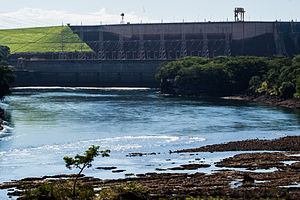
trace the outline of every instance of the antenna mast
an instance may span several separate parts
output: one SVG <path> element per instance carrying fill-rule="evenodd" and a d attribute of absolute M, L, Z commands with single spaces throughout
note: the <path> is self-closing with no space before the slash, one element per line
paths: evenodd
<path fill-rule="evenodd" d="M 125 14 L 124 13 L 121 13 L 120 17 L 121 15 L 121 20 L 120 24 L 124 24 L 125 23 L 124 18 Z"/>

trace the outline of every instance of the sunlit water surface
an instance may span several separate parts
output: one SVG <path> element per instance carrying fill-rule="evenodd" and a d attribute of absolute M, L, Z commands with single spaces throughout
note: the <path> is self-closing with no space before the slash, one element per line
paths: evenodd
<path fill-rule="evenodd" d="M 200 158 L 203 163 L 211 163 L 226 156 L 235 154 L 233 152 L 221 153 L 200 153 L 196 155 L 188 155 L 169 154 L 169 150 L 198 147 L 209 144 L 255 138 L 266 139 L 276 138 L 288 135 L 300 135 L 300 114 L 293 110 L 262 104 L 250 102 L 216 99 L 185 99 L 164 97 L 159 95 L 159 91 L 150 89 L 108 88 L 20 88 L 14 90 L 11 96 L 7 97 L 1 105 L 4 110 L 7 123 L 5 130 L 0 133 L 0 182 L 34 176 L 54 175 L 65 173 L 76 173 L 65 168 L 63 158 L 65 156 L 73 156 L 84 151 L 92 145 L 98 145 L 103 149 L 111 149 L 111 156 L 107 158 L 97 158 L 92 167 L 83 172 L 87 175 L 103 178 L 119 178 L 131 173 L 135 174 L 149 172 L 155 172 L 155 168 L 165 168 L 178 166 L 183 163 L 195 162 L 195 158 Z M 95 169 L 104 166 L 113 166 L 126 171 L 119 173 Z M 132 152 L 157 153 L 157 155 L 137 157 L 126 157 Z M 207 169 L 200 169 L 198 171 L 213 170 L 214 167 Z"/>

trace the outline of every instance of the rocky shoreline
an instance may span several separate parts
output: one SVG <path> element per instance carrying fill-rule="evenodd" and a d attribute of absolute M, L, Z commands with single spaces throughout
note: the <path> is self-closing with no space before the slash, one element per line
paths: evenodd
<path fill-rule="evenodd" d="M 300 109 L 300 98 L 296 98 L 284 99 L 277 96 L 264 95 L 250 94 L 240 94 L 242 95 L 226 96 L 220 97 L 221 99 L 230 100 L 250 101 L 255 102 L 259 102 L 269 104 L 275 106 L 279 106 L 294 109 Z M 216 96 L 210 96 L 205 94 L 197 95 L 191 95 L 187 93 L 188 94 L 182 93 L 178 94 L 176 93 L 166 94 L 162 94 L 163 96 L 172 97 L 185 97 L 190 98 L 188 97 L 195 98 L 203 98 L 218 97 Z"/>
<path fill-rule="evenodd" d="M 266 103 L 272 105 L 285 107 L 293 109 L 300 109 L 300 100 L 299 98 L 283 99 L 276 96 L 262 95 L 238 95 L 236 96 L 232 96 L 222 97 L 222 99 L 239 100 L 244 100 L 249 101 Z"/>
<path fill-rule="evenodd" d="M 279 139 L 267 140 L 261 140 L 257 139 L 240 141 L 232 142 L 221 144 L 209 145 L 202 147 L 199 148 L 185 149 L 172 152 L 170 153 L 180 153 L 201 152 L 214 152 L 235 151 L 296 151 L 294 152 L 300 151 L 300 136 L 286 136 L 288 137 L 277 138 Z"/>
<path fill-rule="evenodd" d="M 243 153 L 212 163 L 219 169 L 207 174 L 201 172 L 201 167 L 209 167 L 209 165 L 201 163 L 182 165 L 176 170 L 183 170 L 198 169 L 197 173 L 155 173 L 137 174 L 132 177 L 117 179 L 102 180 L 97 178 L 81 176 L 81 182 L 94 188 L 107 188 L 117 186 L 127 185 L 133 182 L 142 187 L 146 188 L 151 193 L 147 199 L 157 199 L 161 198 L 174 199 L 184 199 L 188 197 L 222 197 L 238 199 L 248 199 L 271 198 L 277 199 L 281 198 L 290 199 L 298 199 L 300 195 L 300 136 L 292 136 L 271 140 L 250 140 L 205 146 L 197 149 L 181 150 L 173 153 L 208 152 L 225 151 L 251 151 L 256 150 L 256 153 Z M 40 178 L 28 178 L 16 181 L 0 184 L 0 189 L 9 189 L 9 195 L 18 196 L 22 196 L 25 189 L 31 188 L 35 188 L 40 185 L 47 183 L 54 184 L 74 179 L 74 175 L 59 175 L 57 176 L 48 176 Z M 143 156 L 156 156 L 156 154 L 150 153 Z"/>

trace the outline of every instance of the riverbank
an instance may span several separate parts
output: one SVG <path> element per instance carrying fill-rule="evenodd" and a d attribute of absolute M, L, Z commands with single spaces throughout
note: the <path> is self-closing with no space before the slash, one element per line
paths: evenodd
<path fill-rule="evenodd" d="M 239 95 L 235 96 L 231 96 L 221 97 L 222 99 L 235 100 L 244 100 L 249 101 L 266 103 L 272 105 L 276 106 L 280 106 L 295 109 L 300 109 L 300 99 L 298 98 L 293 98 L 287 99 L 279 98 L 278 96 L 260 95 Z"/>
<path fill-rule="evenodd" d="M 296 151 L 294 152 L 300 151 L 300 136 L 289 136 L 281 138 L 272 140 L 259 140 L 259 139 L 230 142 L 222 144 L 209 145 L 202 147 L 199 148 L 185 149 L 172 152 L 173 153 L 181 153 L 202 152 L 214 152 L 235 151 Z"/>
<path fill-rule="evenodd" d="M 201 167 L 208 167 L 199 159 L 195 159 L 195 163 L 186 163 L 191 167 L 196 167 L 196 162 L 203 166 L 197 166 L 199 169 L 197 173 L 190 173 L 186 172 L 180 173 L 156 173 L 136 174 L 132 177 L 117 179 L 102 180 L 97 178 L 83 176 L 80 179 L 83 184 L 94 187 L 97 193 L 101 193 L 99 188 L 111 188 L 117 186 L 125 187 L 133 183 L 149 192 L 147 199 L 157 199 L 162 198 L 173 199 L 177 198 L 182 199 L 189 197 L 215 197 L 219 196 L 236 199 L 282 198 L 287 199 L 297 199 L 300 195 L 300 136 L 291 136 L 272 140 L 249 140 L 205 146 L 197 149 L 181 150 L 173 153 L 178 153 L 178 157 L 184 154 L 189 154 L 197 152 L 237 151 L 251 151 L 256 150 L 256 152 L 241 153 L 230 157 L 226 157 L 217 162 L 213 163 L 218 169 L 208 174 L 201 172 Z M 59 176 L 47 176 L 39 178 L 28 178 L 7 183 L 0 184 L 0 189 L 9 189 L 9 195 L 17 196 L 21 196 L 25 189 L 37 187 L 44 184 L 57 184 L 72 180 L 73 175 L 61 175 Z M 156 156 L 156 154 L 150 153 L 140 153 L 144 156 Z M 202 156 L 199 152 L 199 158 Z"/>

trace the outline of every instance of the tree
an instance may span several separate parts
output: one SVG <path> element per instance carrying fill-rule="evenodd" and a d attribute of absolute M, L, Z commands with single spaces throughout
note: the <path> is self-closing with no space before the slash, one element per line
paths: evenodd
<path fill-rule="evenodd" d="M 0 65 L 8 66 L 6 65 L 8 65 L 8 61 L 10 54 L 10 49 L 8 47 L 4 46 L 1 46 L 0 44 Z"/>
<path fill-rule="evenodd" d="M 293 83 L 289 82 L 283 82 L 280 88 L 279 87 L 280 95 L 280 96 L 287 99 L 288 98 L 292 98 L 294 93 L 296 92 L 295 85 Z"/>
<path fill-rule="evenodd" d="M 161 92 L 164 93 L 178 95 L 208 95 L 215 96 L 234 95 L 250 91 L 254 93 L 262 93 L 268 95 L 274 95 L 284 97 L 282 98 L 300 97 L 300 54 L 292 59 L 282 56 L 275 56 L 272 58 L 249 56 L 230 57 L 222 56 L 211 59 L 208 59 L 196 57 L 188 57 L 182 58 L 176 61 L 165 63 L 159 68 L 156 76 L 157 80 L 161 82 Z"/>
<path fill-rule="evenodd" d="M 99 146 L 95 146 L 93 145 L 86 151 L 84 155 L 81 155 L 77 154 L 74 158 L 70 157 L 65 157 L 63 158 L 66 164 L 66 167 L 71 170 L 73 166 L 74 167 L 77 168 L 80 170 L 76 176 L 74 180 L 73 187 L 73 197 L 75 200 L 76 196 L 76 183 L 81 174 L 85 168 L 90 168 L 92 165 L 93 160 L 94 162 L 94 158 L 100 155 L 103 157 L 109 157 L 110 150 L 99 151 Z"/>
<path fill-rule="evenodd" d="M 249 83 L 250 89 L 252 92 L 257 92 L 258 88 L 259 89 L 261 85 L 261 80 L 259 76 L 254 76 L 250 79 Z"/>
<path fill-rule="evenodd" d="M 9 48 L 4 46 L 0 46 L 0 99 L 1 99 L 6 95 L 10 93 L 10 86 L 13 84 L 14 78 L 13 70 L 11 68 L 7 67 L 8 63 L 8 59 L 10 54 L 10 52 Z"/>

